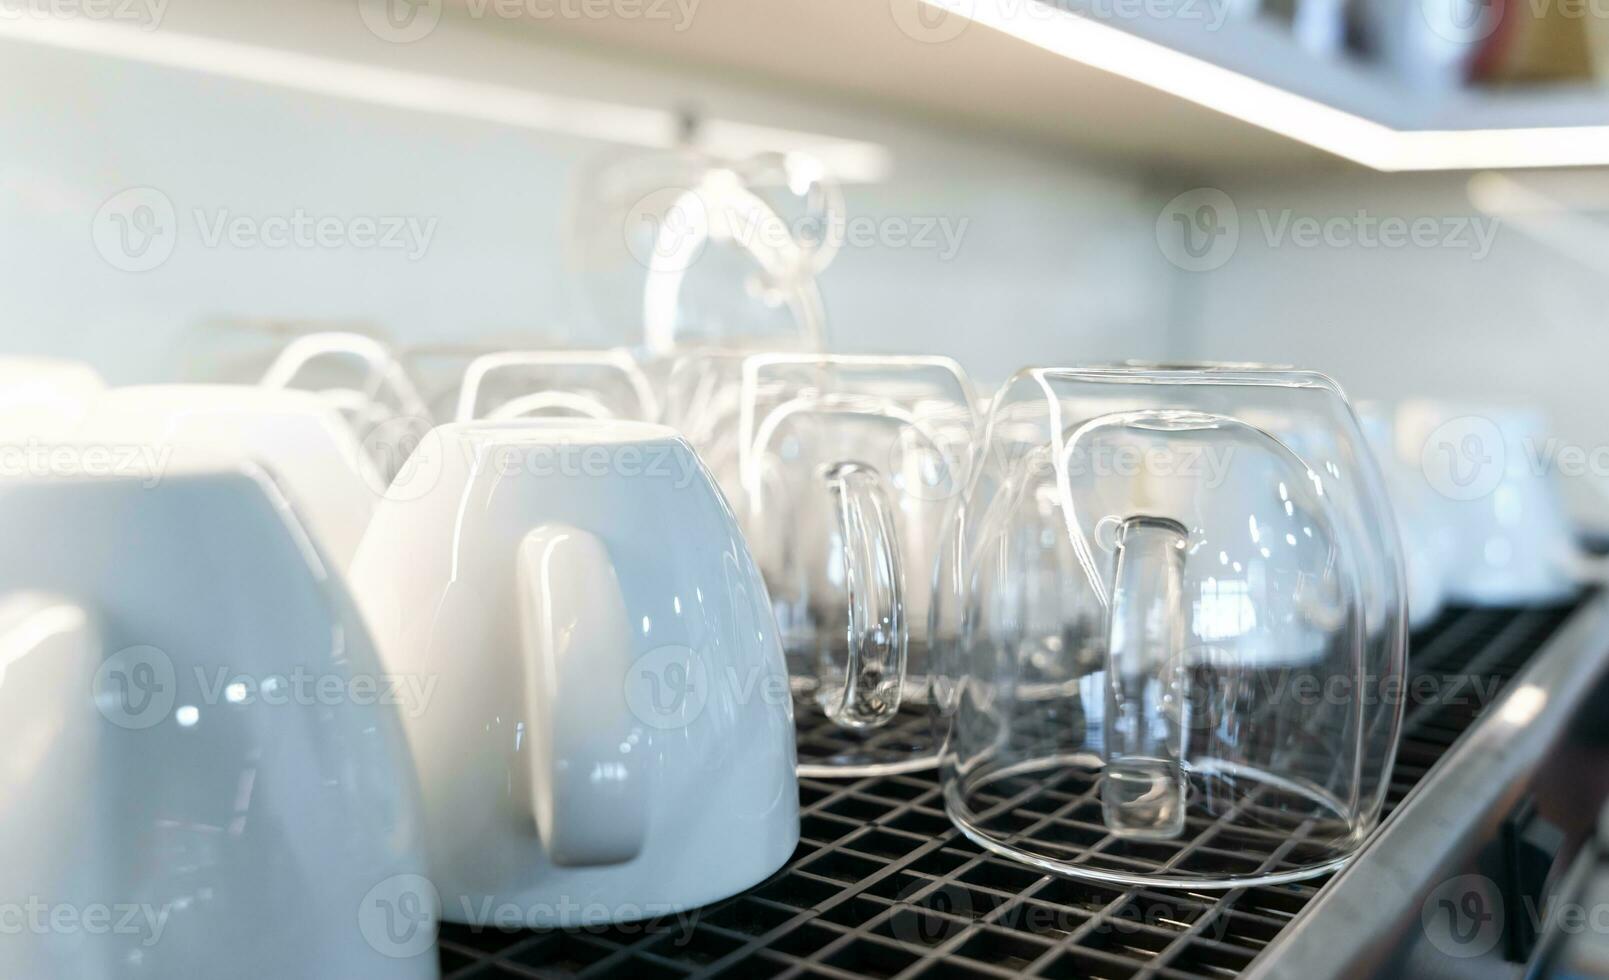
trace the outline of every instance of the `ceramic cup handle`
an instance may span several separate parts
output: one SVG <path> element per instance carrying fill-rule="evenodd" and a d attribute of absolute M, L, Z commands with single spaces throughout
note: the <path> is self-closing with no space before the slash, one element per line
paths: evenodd
<path fill-rule="evenodd" d="M 827 670 L 823 670 L 823 690 L 829 693 L 822 707 L 835 723 L 860 730 L 886 724 L 898 712 L 905 679 L 908 640 L 903 577 L 892 509 L 876 471 L 861 463 L 841 462 L 828 468 L 823 475 L 833 498 L 843 544 L 843 560 L 848 602 L 847 664 L 841 693 L 827 682 Z"/>
<path fill-rule="evenodd" d="M 1138 516 L 1125 520 L 1117 533 L 1116 564 L 1107 629 L 1108 653 L 1106 709 L 1104 723 L 1106 762 L 1102 793 L 1104 820 L 1109 830 L 1118 836 L 1163 839 L 1176 837 L 1183 831 L 1186 786 L 1183 762 L 1187 729 L 1187 676 L 1184 657 L 1183 575 L 1187 532 L 1178 522 L 1165 518 Z"/>
<path fill-rule="evenodd" d="M 625 603 L 607 548 L 595 535 L 567 525 L 545 524 L 527 533 L 518 546 L 517 570 L 530 746 L 532 812 L 549 858 L 558 866 L 596 866 L 630 861 L 641 851 L 647 828 L 648 801 L 642 751 L 631 752 L 632 719 L 623 684 L 634 659 Z"/>

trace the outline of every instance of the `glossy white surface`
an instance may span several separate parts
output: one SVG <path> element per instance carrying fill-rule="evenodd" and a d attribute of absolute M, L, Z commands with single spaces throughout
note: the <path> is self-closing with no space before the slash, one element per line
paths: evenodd
<path fill-rule="evenodd" d="M 1505 605 L 1560 601 L 1574 594 L 1588 569 L 1576 542 L 1574 526 L 1567 513 L 1553 467 L 1545 462 L 1551 434 L 1546 416 L 1538 410 L 1414 400 L 1403 404 L 1398 411 L 1398 450 L 1418 464 L 1426 487 L 1451 539 L 1444 582 L 1447 599 L 1478 605 Z"/>
<path fill-rule="evenodd" d="M 0 931 L 0 976 L 97 980 L 290 977 L 347 980 L 358 977 L 435 978 L 429 913 L 396 921 L 425 951 L 396 960 L 394 941 L 373 927 L 386 881 L 424 868 L 417 797 L 395 708 L 362 695 L 364 681 L 379 681 L 378 659 L 345 592 L 261 470 L 184 464 L 153 487 L 136 478 L 7 480 L 0 487 L 0 691 L 0 896 L 12 925 L 47 922 Z M 38 901 L 43 910 L 36 919 L 23 903 Z"/>
<path fill-rule="evenodd" d="M 350 562 L 384 484 L 350 427 L 320 396 L 310 392 L 242 385 L 184 385 L 130 386 L 107 391 L 73 436 L 76 442 L 116 446 L 135 444 L 152 447 L 158 461 L 174 451 L 236 454 L 266 467 L 291 499 L 293 506 L 339 569 Z"/>
<path fill-rule="evenodd" d="M 13 444 L 26 444 L 29 439 L 47 440 L 58 438 L 71 432 L 88 412 L 105 387 L 100 375 L 88 365 L 72 360 L 38 357 L 0 356 L 0 439 Z"/>
<path fill-rule="evenodd" d="M 1410 628 L 1419 629 L 1437 619 L 1445 604 L 1446 585 L 1457 550 L 1456 534 L 1441 506 L 1441 500 L 1418 470 L 1404 463 L 1395 448 L 1393 416 L 1383 406 L 1363 405 L 1358 410 L 1361 428 L 1380 467 L 1395 515 L 1403 547 Z"/>
<path fill-rule="evenodd" d="M 606 546 L 598 537 L 578 528 L 557 523 L 537 526 L 520 541 L 516 561 L 516 589 L 526 677 L 526 701 L 535 720 L 530 725 L 530 781 L 536 826 L 555 864 L 570 867 L 619 864 L 637 857 L 643 848 L 649 803 L 643 756 L 619 736 L 633 725 L 618 680 L 626 677 L 633 660 L 629 614 Z"/>
<path fill-rule="evenodd" d="M 782 656 L 764 587 L 729 510 L 687 443 L 670 429 L 638 423 L 547 420 L 457 423 L 437 428 L 420 448 L 434 459 L 414 461 L 380 506 L 350 571 L 351 587 L 392 671 L 430 676 L 437 682 L 429 709 L 405 720 L 424 794 L 432 880 L 446 920 L 472 923 L 490 910 L 512 911 L 525 924 L 578 926 L 692 909 L 758 883 L 788 859 L 799 837 L 792 720 Z"/>

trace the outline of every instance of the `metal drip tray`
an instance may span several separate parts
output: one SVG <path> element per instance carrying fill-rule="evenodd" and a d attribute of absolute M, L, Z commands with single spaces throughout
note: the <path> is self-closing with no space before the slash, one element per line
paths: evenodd
<path fill-rule="evenodd" d="M 927 772 L 853 780 L 801 779 L 802 840 L 792 859 L 780 873 L 745 894 L 682 917 L 595 930 L 505 932 L 444 925 L 440 938 L 443 973 L 448 979 L 722 977 L 903 978 L 1074 977 L 1219 978 L 1244 972 L 1319 894 L 1326 880 L 1210 893 L 1110 887 L 1043 874 L 983 852 L 954 830 L 944 812 L 936 777 Z M 1392 811 L 1576 610 L 1580 605 L 1530 609 L 1453 609 L 1413 639 L 1410 674 L 1423 688 L 1446 696 L 1411 701 L 1387 807 Z M 1123 854 L 1125 844 L 1076 818 L 1086 787 L 1069 782 L 1043 788 L 1046 824 L 1113 861 L 1146 859 Z M 1279 860 L 1263 840 L 1239 842 L 1232 833 L 1199 842 L 1198 852 L 1221 862 Z M 832 729 L 805 720 L 799 739 L 821 755 L 831 754 Z M 914 743 L 926 737 L 925 720 L 913 714 L 884 737 Z"/>

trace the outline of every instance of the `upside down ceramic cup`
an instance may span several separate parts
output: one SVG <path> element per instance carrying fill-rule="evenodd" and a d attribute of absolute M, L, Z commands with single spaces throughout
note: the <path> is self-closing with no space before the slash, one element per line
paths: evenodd
<path fill-rule="evenodd" d="M 731 895 L 765 878 L 785 862 L 799 838 L 792 719 L 782 654 L 765 589 L 729 509 L 689 445 L 669 428 L 634 422 L 548 419 L 457 423 L 436 428 L 407 467 L 377 512 L 351 569 L 352 588 L 392 671 L 437 678 L 430 709 L 405 720 L 424 795 L 433 887 L 446 920 L 474 924 L 491 912 L 534 926 L 577 926 L 675 913 Z"/>
<path fill-rule="evenodd" d="M 98 373 L 87 364 L 55 358 L 16 356 L 0 356 L 0 445 L 26 445 L 31 440 L 52 440 L 70 434 L 106 388 Z"/>
<path fill-rule="evenodd" d="M 0 848 L 0 976 L 108 980 L 293 977 L 333 980 L 378 976 L 430 980 L 438 974 L 432 910 L 413 907 L 403 919 L 384 904 L 396 880 L 411 880 L 425 870 L 417 794 L 395 708 L 381 699 L 378 659 L 343 588 L 264 471 L 251 466 L 175 460 L 155 486 L 138 476 L 0 480 Z"/>
<path fill-rule="evenodd" d="M 347 422 L 320 396 L 313 392 L 246 385 L 208 384 L 169 384 L 113 388 L 100 398 L 73 436 L 74 441 L 117 449 L 138 446 L 157 467 L 171 453 L 233 454 L 263 466 L 283 489 L 321 547 L 340 568 L 351 560 L 384 482 Z"/>
<path fill-rule="evenodd" d="M 1566 602 L 1588 584 L 1604 581 L 1605 560 L 1584 554 L 1576 538 L 1577 529 L 1565 505 L 1561 482 L 1569 471 L 1564 459 L 1555 455 L 1560 445 L 1544 412 L 1534 408 L 1411 400 L 1397 407 L 1397 449 L 1415 462 L 1437 517 L 1449 530 L 1453 542 L 1446 563 L 1445 591 L 1449 601 L 1479 606 L 1510 606 Z"/>

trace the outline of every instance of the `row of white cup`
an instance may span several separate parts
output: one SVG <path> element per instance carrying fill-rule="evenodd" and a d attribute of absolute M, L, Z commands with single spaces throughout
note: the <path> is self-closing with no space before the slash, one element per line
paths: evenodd
<path fill-rule="evenodd" d="M 1582 554 L 1574 522 L 1566 510 L 1556 472 L 1542 453 L 1550 438 L 1546 416 L 1538 410 L 1411 400 L 1392 408 L 1363 406 L 1363 427 L 1385 475 L 1403 540 L 1409 583 L 1411 621 L 1418 626 L 1431 620 L 1444 603 L 1493 606 L 1561 602 L 1600 575 L 1597 562 Z"/>
<path fill-rule="evenodd" d="M 780 646 L 763 584 L 732 513 L 688 444 L 671 429 L 641 422 L 582 419 L 475 420 L 432 428 L 428 465 L 381 485 L 360 441 L 319 394 L 245 386 L 160 386 L 100 390 L 89 379 L 68 399 L 65 385 L 45 382 L 58 435 L 18 411 L 7 417 L 28 428 L 3 464 L 23 468 L 0 483 L 0 708 L 0 849 L 9 855 L 4 894 L 36 895 L 46 924 L 127 911 L 128 930 L 57 928 L 0 935 L 0 976 L 433 978 L 436 918 L 476 925 L 591 926 L 687 912 L 762 881 L 792 854 L 799 835 L 792 715 Z M 32 378 L 90 377 L 77 367 L 33 362 L 19 368 Z M 13 387 L 13 405 L 44 404 Z"/>

